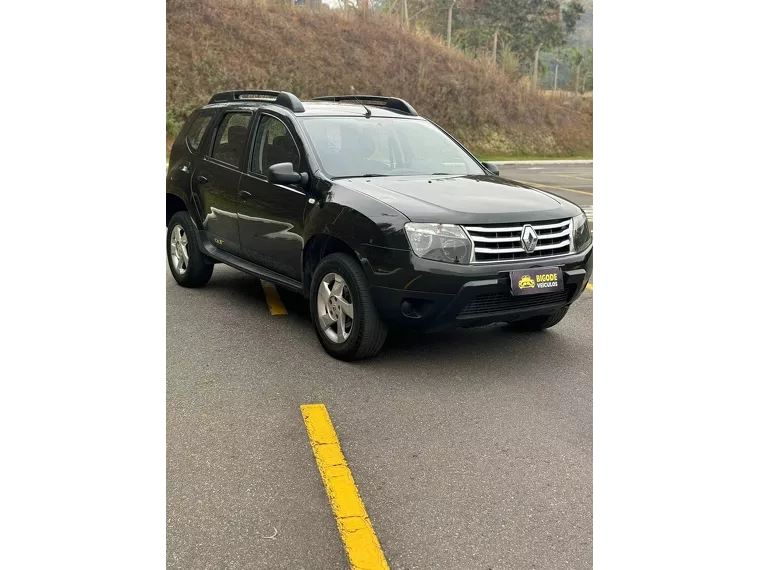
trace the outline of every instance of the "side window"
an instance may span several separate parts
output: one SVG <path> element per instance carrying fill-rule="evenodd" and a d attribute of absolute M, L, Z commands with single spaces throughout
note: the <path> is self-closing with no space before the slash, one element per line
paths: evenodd
<path fill-rule="evenodd" d="M 218 130 L 211 154 L 211 157 L 238 168 L 247 142 L 248 128 L 251 117 L 250 113 L 229 113 L 224 116 Z"/>
<path fill-rule="evenodd" d="M 279 120 L 268 115 L 262 115 L 256 134 L 251 165 L 251 172 L 266 175 L 270 166 L 278 163 L 291 162 L 296 172 L 300 170 L 300 157 L 295 141 L 283 123 Z"/>
<path fill-rule="evenodd" d="M 209 126 L 213 117 L 213 113 L 205 113 L 197 116 L 190 128 L 186 137 L 187 145 L 194 151 L 198 150 L 203 137 Z"/>

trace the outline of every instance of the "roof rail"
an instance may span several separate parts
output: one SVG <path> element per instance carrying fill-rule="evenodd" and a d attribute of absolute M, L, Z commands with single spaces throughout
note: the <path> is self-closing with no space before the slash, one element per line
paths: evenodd
<path fill-rule="evenodd" d="M 344 96 L 328 96 L 314 97 L 313 100 L 331 101 L 338 102 L 345 101 L 366 102 L 370 104 L 384 103 L 384 107 L 400 111 L 415 116 L 419 115 L 410 104 L 401 99 L 393 97 L 387 97 L 368 95 L 346 95 Z"/>
<path fill-rule="evenodd" d="M 258 90 L 236 90 L 217 93 L 210 100 L 208 104 L 249 100 L 253 101 L 260 100 L 269 101 L 289 109 L 295 113 L 304 112 L 305 110 L 300 100 L 294 94 L 284 91 Z"/>

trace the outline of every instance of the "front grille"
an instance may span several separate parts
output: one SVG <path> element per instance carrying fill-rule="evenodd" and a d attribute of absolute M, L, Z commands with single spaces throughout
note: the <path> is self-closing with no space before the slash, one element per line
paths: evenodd
<path fill-rule="evenodd" d="M 571 239 L 571 219 L 561 221 L 547 222 L 541 222 L 531 225 L 537 236 L 537 244 L 534 251 L 529 253 L 523 248 L 521 241 L 522 231 L 527 224 L 506 226 L 495 224 L 489 224 L 478 226 L 464 226 L 474 244 L 474 263 L 507 261 L 545 257 L 566 254 L 570 253 Z"/>
<path fill-rule="evenodd" d="M 570 297 L 570 291 L 566 289 L 560 292 L 518 296 L 513 296 L 506 292 L 483 294 L 478 295 L 468 303 L 457 317 L 470 317 L 537 307 L 554 304 L 566 303 Z"/>

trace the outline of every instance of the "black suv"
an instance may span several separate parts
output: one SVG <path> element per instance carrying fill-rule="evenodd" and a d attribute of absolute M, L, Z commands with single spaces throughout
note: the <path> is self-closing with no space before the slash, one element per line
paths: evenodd
<path fill-rule="evenodd" d="M 216 94 L 207 105 L 191 113 L 172 147 L 167 176 L 167 249 L 171 272 L 180 286 L 200 287 L 210 280 L 214 264 L 220 262 L 307 297 L 316 333 L 327 353 L 346 361 L 369 357 L 381 349 L 389 326 L 425 330 L 503 322 L 523 331 L 545 329 L 558 323 L 586 286 L 592 271 L 592 241 L 586 217 L 577 205 L 534 188 L 499 177 L 497 166 L 479 162 L 456 140 L 399 98 L 368 96 L 331 96 L 303 102 L 290 93 L 273 91 L 233 91 Z"/>

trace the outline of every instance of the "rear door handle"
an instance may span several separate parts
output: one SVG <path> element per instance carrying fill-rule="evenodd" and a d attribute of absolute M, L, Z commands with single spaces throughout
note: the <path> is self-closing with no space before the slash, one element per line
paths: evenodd
<path fill-rule="evenodd" d="M 208 182 L 208 178 L 205 176 L 201 175 L 197 177 L 198 182 L 203 183 L 204 183 Z"/>
<path fill-rule="evenodd" d="M 252 194 L 250 192 L 246 191 L 242 190 L 244 191 L 239 191 L 239 196 L 242 198 L 248 198 L 252 197 Z"/>

